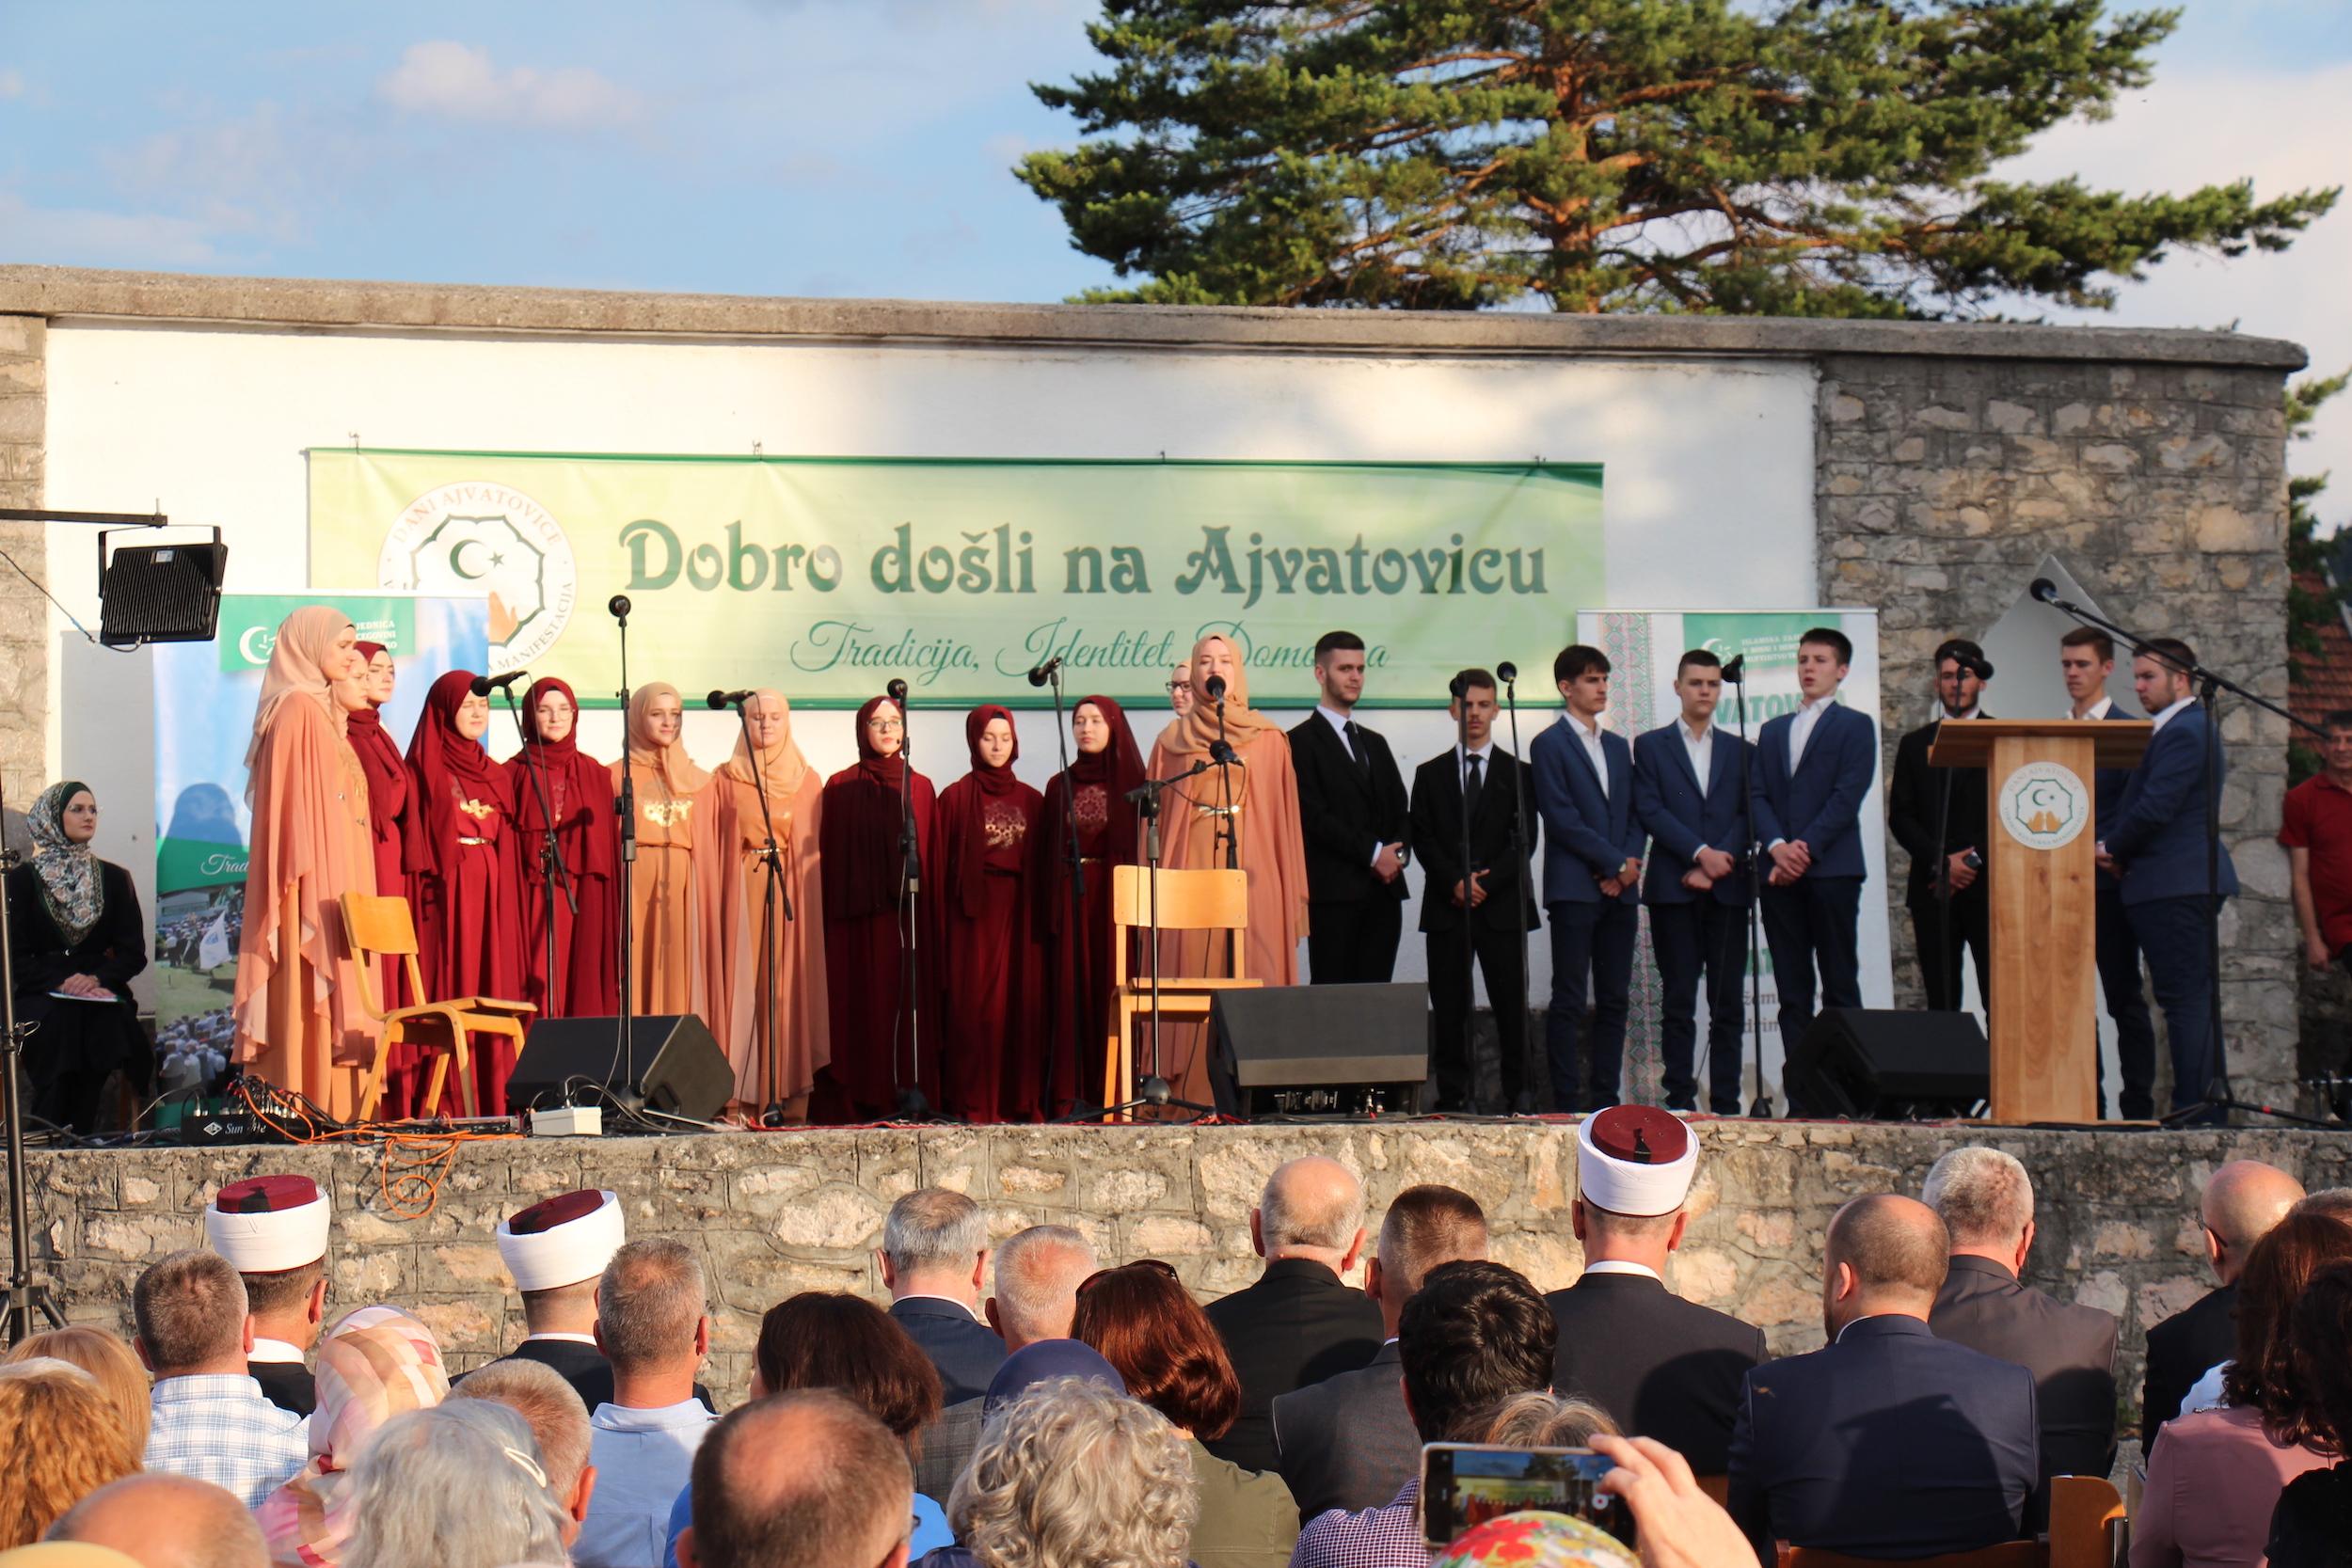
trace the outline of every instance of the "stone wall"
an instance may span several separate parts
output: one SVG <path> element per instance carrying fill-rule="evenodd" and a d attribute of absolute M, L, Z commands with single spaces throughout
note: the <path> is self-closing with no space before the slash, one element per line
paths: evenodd
<path fill-rule="evenodd" d="M 46 684 L 49 638 L 47 603 L 24 575 L 0 567 L 0 786 L 21 810 L 48 781 L 45 770 Z M 0 506 L 29 508 L 43 506 L 43 464 L 46 422 L 45 372 L 46 320 L 36 316 L 0 315 Z M 0 546 L 33 578 L 45 578 L 46 529 L 40 524 L 0 523 Z"/>
<path fill-rule="evenodd" d="M 387 1200 L 381 1157 L 369 1148 L 36 1152 L 31 1163 L 34 1236 L 72 1319 L 128 1329 L 129 1289 L 142 1268 L 169 1250 L 201 1243 L 200 1212 L 221 1181 L 261 1172 L 301 1171 L 333 1186 L 332 1311 L 387 1299 L 418 1310 L 462 1368 L 480 1363 L 520 1337 L 519 1309 L 491 1240 L 499 1217 L 536 1198 L 580 1186 L 604 1186 L 623 1195 L 632 1236 L 681 1235 L 703 1252 L 718 1306 L 712 1386 L 724 1402 L 740 1398 L 760 1312 L 798 1290 L 846 1290 L 882 1299 L 872 1252 L 889 1202 L 920 1183 L 966 1191 L 985 1207 L 993 1236 L 1045 1220 L 1077 1225 L 1107 1261 L 1164 1257 L 1207 1297 L 1254 1278 L 1248 1218 L 1263 1178 L 1281 1160 L 1316 1150 L 1337 1156 L 1365 1177 L 1375 1227 L 1387 1199 L 1414 1181 L 1449 1182 L 1477 1196 L 1496 1228 L 1494 1254 L 1548 1290 L 1570 1284 L 1581 1265 L 1565 1210 L 1575 1189 L 1576 1136 L 1566 1124 L 905 1130 L 472 1143 L 458 1148 L 428 1214 L 405 1219 Z M 1674 1269 L 1679 1291 L 1763 1326 L 1776 1354 L 1820 1343 L 1818 1262 L 1825 1224 L 1839 1202 L 1866 1192 L 1916 1191 L 1934 1158 L 1964 1141 L 1990 1141 L 2024 1160 L 2043 1196 L 2030 1281 L 2122 1317 L 2122 1400 L 2136 1406 L 2145 1329 L 2209 1289 L 2194 1213 L 2203 1179 L 2227 1158 L 2258 1157 L 2297 1173 L 2312 1187 L 2352 1181 L 2352 1139 L 2294 1132 L 2070 1133 L 1728 1121 L 1699 1124 L 1702 1148 L 1690 1238 Z"/>
<path fill-rule="evenodd" d="M 1822 602 L 1879 606 L 1886 707 L 1881 718 L 1888 769 L 1900 735 L 1932 716 L 1925 679 L 1915 679 L 1944 638 L 1990 626 L 2009 609 L 2018 583 L 2049 551 L 2063 555 L 2109 615 L 2127 626 L 2172 627 L 2206 660 L 2276 703 L 2286 700 L 2284 425 L 2279 371 L 2202 366 L 1830 356 L 1822 361 L 1818 475 Z M 2284 854 L 2274 843 L 2285 784 L 2286 723 L 2274 716 L 2225 702 L 2222 733 L 2230 751 L 2221 824 L 2244 890 L 2224 917 L 2223 1006 L 2229 1062 L 2240 1096 L 2293 1103 L 2296 1062 L 2295 927 Z M 1909 859 L 1889 835 L 1889 885 L 1899 1001 L 1917 1006 L 1916 972 L 1900 895 Z"/>

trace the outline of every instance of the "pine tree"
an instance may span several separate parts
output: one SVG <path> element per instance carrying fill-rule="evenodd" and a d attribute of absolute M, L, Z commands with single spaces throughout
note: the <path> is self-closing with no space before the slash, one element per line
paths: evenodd
<path fill-rule="evenodd" d="M 1765 8 L 1697 0 L 1106 0 L 1089 36 L 1109 69 L 1035 92 L 1075 116 L 1087 139 L 1073 150 L 1029 154 L 1017 175 L 1062 213 L 1075 246 L 1139 282 L 1086 298 L 1168 303 L 1698 312 L 1921 318 L 1986 312 L 2011 299 L 2097 309 L 2172 250 L 2280 250 L 2335 201 L 2334 188 L 2258 199 L 2249 182 L 2150 196 L 1994 178 L 1994 167 L 2061 120 L 2105 117 L 2118 93 L 2148 84 L 2152 51 L 2176 25 L 2177 10 L 2106 16 L 2103 0 L 1780 0 Z"/>

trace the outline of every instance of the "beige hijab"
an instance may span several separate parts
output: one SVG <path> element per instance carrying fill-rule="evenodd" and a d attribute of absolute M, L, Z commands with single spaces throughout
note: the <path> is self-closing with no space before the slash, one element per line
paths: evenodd
<path fill-rule="evenodd" d="M 665 682 L 653 682 L 639 686 L 631 694 L 627 711 L 627 746 L 628 762 L 634 767 L 646 769 L 674 796 L 693 794 L 708 784 L 710 775 L 696 766 L 686 752 L 682 740 L 664 746 L 652 736 L 649 716 L 651 705 L 661 696 L 680 698 L 676 688 Z"/>
<path fill-rule="evenodd" d="M 332 685 L 343 673 L 334 668 L 336 644 L 342 632 L 354 626 L 348 614 L 331 606 L 316 605 L 296 610 L 280 624 L 264 674 L 245 766 L 250 770 L 259 753 L 263 735 L 284 701 L 298 695 L 310 698 L 328 716 L 339 735 L 346 732 L 348 713 L 333 700 Z"/>
<path fill-rule="evenodd" d="M 777 746 L 757 749 L 756 762 L 747 731 L 739 729 L 734 753 L 722 770 L 729 779 L 753 785 L 764 778 L 767 794 L 771 800 L 787 802 L 797 794 L 810 769 L 790 733 L 790 707 L 783 693 L 772 689 L 759 689 L 754 692 L 754 701 L 782 706 L 786 720 L 785 736 Z"/>
<path fill-rule="evenodd" d="M 1213 643 L 1222 643 L 1234 654 L 1234 671 L 1228 680 L 1223 701 L 1223 737 L 1238 750 L 1275 727 L 1269 719 L 1248 706 L 1248 676 L 1239 649 L 1222 635 L 1212 634 L 1196 643 L 1189 662 L 1194 693 L 1193 707 L 1164 735 L 1163 742 L 1172 755 L 1188 758 L 1206 754 L 1211 744 L 1220 737 L 1218 705 L 1206 693 L 1203 653 Z"/>

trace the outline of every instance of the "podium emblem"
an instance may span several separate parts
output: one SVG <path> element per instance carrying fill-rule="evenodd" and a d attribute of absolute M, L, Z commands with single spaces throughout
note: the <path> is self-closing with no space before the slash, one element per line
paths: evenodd
<path fill-rule="evenodd" d="M 2092 820 L 2094 800 L 2092 792 L 2074 770 L 2050 760 L 2025 763 L 2010 774 L 2000 788 L 1996 810 L 2001 825 L 2013 840 L 2033 850 L 2053 851 L 2074 841 Z"/>

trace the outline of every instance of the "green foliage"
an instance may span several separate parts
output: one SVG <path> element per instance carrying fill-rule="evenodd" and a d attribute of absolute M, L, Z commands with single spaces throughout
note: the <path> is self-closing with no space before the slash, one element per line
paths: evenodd
<path fill-rule="evenodd" d="M 2299 681 L 2302 671 L 2296 654 L 2320 655 L 2319 627 L 2341 615 L 2344 597 L 2341 590 L 2328 585 L 2327 563 L 2331 551 L 2316 537 L 2317 515 L 2312 504 L 2328 483 L 2329 474 L 2326 471 L 2288 477 L 2289 515 L 2286 548 L 2289 576 L 2287 616 L 2289 682 Z M 2352 384 L 2352 371 L 2290 384 L 2285 394 L 2285 423 L 2290 440 L 2309 439 L 2310 427 L 2320 406 Z M 2317 771 L 2321 762 L 2300 731 L 2291 733 L 2288 756 L 2290 783 L 2297 783 Z M 2321 586 L 2315 590 L 2297 579 L 2315 578 Z"/>
<path fill-rule="evenodd" d="M 2104 0 L 1779 0 L 1765 8 L 1703 0 L 1106 0 L 1089 35 L 1106 70 L 1035 92 L 1075 117 L 1086 138 L 1076 150 L 1027 155 L 1017 175 L 1062 213 L 1075 246 L 1139 282 L 1088 298 L 1156 303 L 1719 312 L 1850 317 L 1929 317 L 1980 311 L 2006 295 L 2098 309 L 2171 250 L 2280 249 L 2335 201 L 2335 188 L 2259 200 L 2249 182 L 2143 196 L 1991 179 L 1989 171 L 2061 120 L 2106 117 L 2117 93 L 2147 85 L 2151 52 L 2175 26 L 2176 10 L 2106 17 Z"/>

